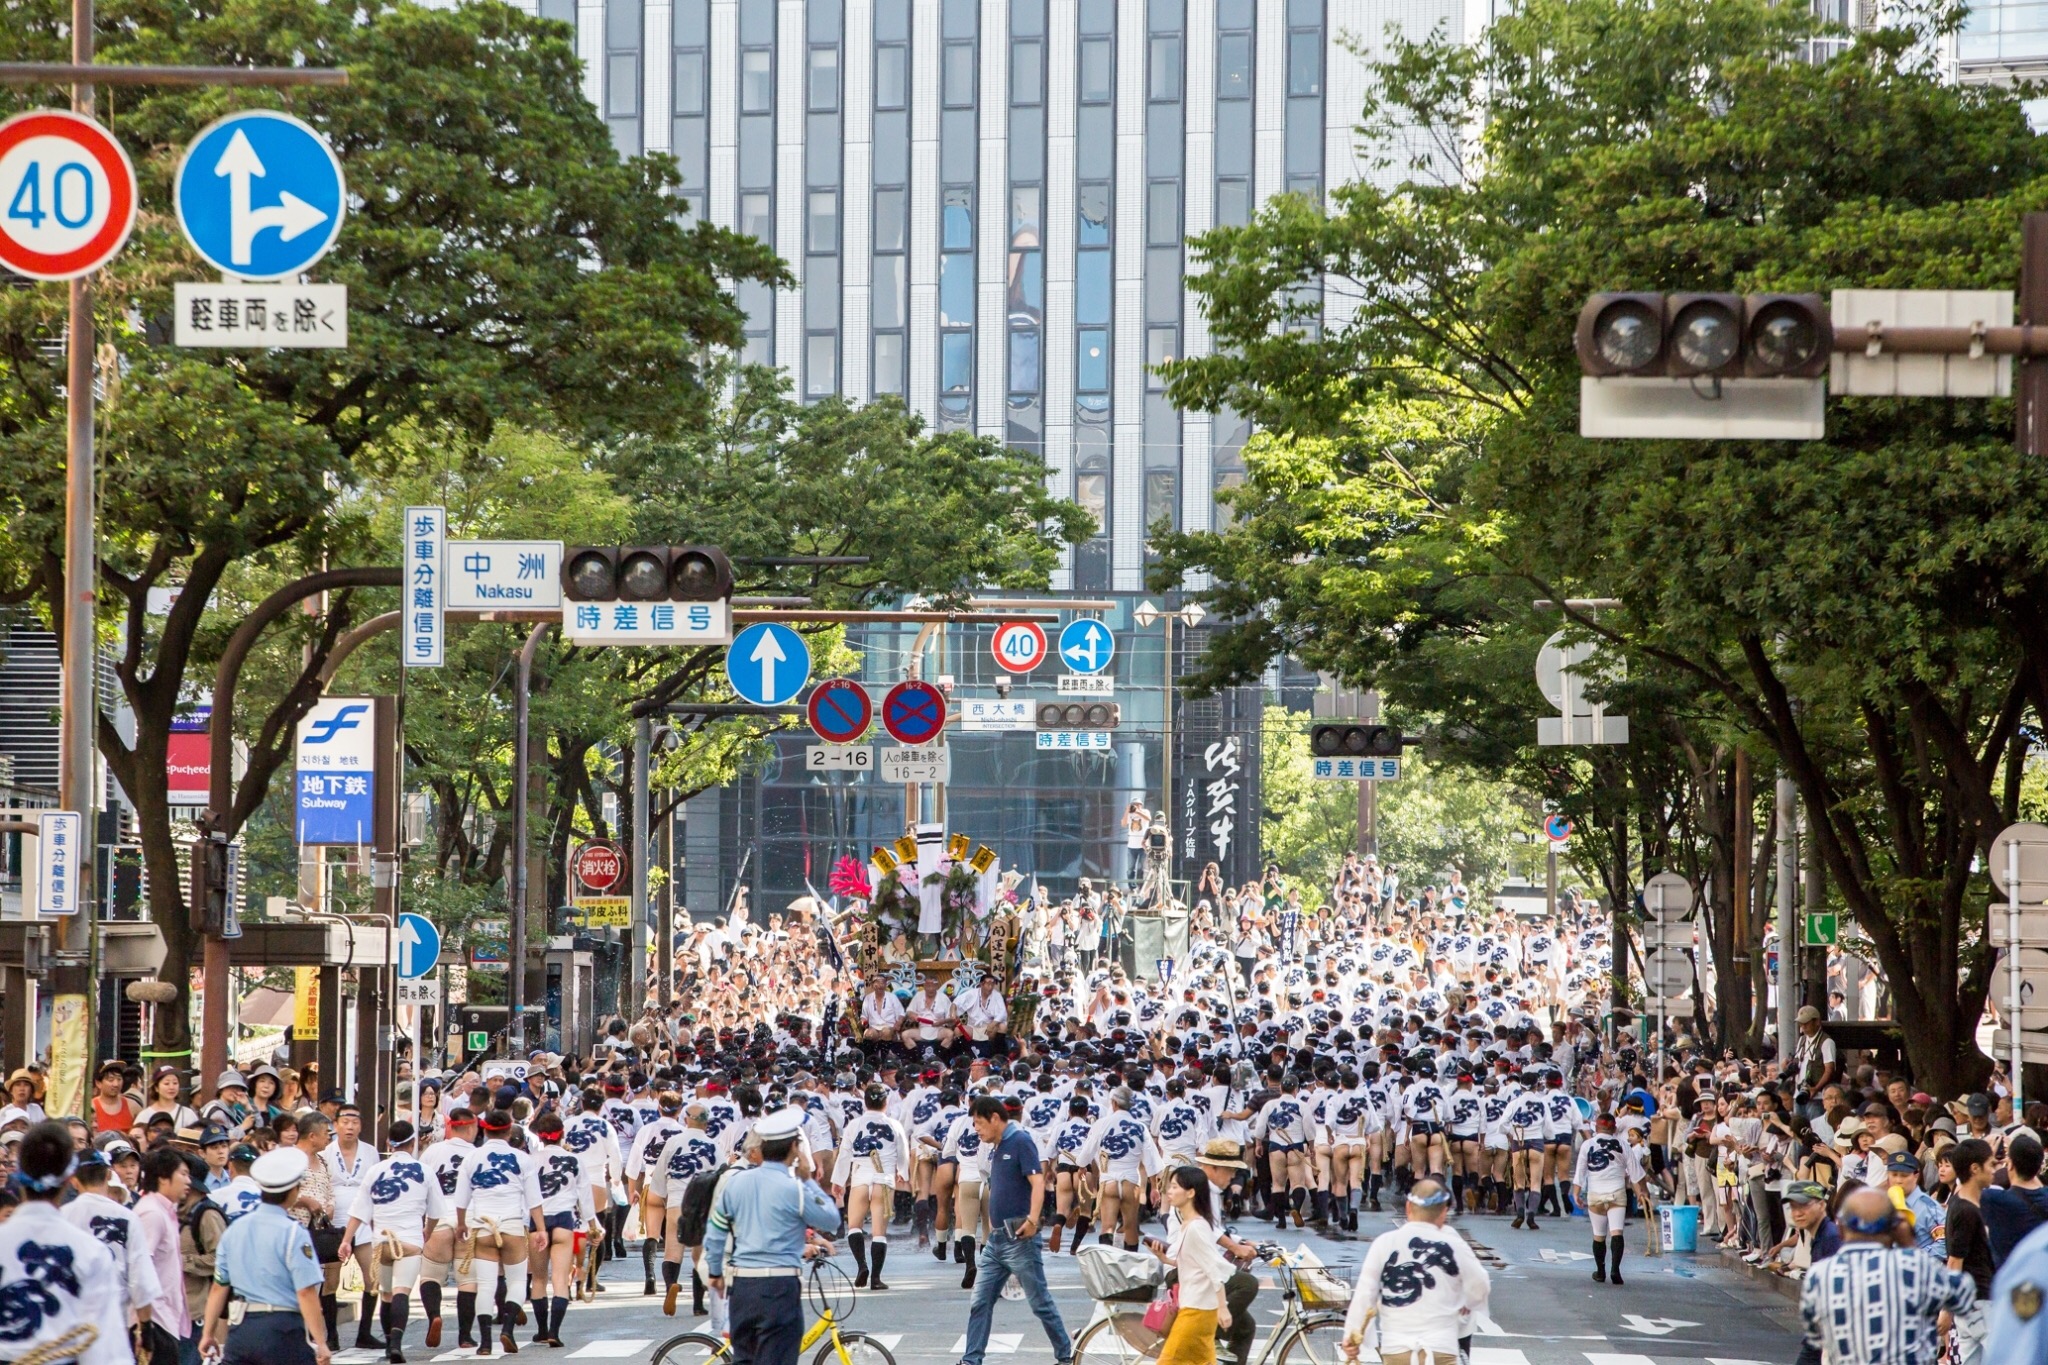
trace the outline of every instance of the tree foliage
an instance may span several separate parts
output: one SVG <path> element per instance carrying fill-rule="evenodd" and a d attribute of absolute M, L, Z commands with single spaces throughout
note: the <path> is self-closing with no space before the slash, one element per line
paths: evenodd
<path fill-rule="evenodd" d="M 1262 424 L 1228 531 L 1163 538 L 1158 580 L 1211 570 L 1210 602 L 1233 617 L 1203 681 L 1236 681 L 1280 650 L 1462 724 L 1469 757 L 1549 798 L 1588 804 L 1609 899 L 1625 909 L 1646 870 L 1727 867 L 1735 824 L 1727 781 L 1738 746 L 1792 774 L 1832 890 L 1875 945 L 1917 1070 L 1936 1087 L 1975 1083 L 1987 1068 L 1971 1040 L 1990 962 L 1972 860 L 2016 810 L 2027 731 L 2048 714 L 2041 595 L 2048 490 L 2012 446 L 2009 404 L 1832 399 L 1827 440 L 1811 444 L 1581 440 L 1571 326 L 1585 297 L 1603 289 L 2012 288 L 2022 214 L 2048 203 L 2043 153 L 2011 92 L 1943 83 L 1922 28 L 1883 29 L 1837 40 L 1802 10 L 1751 0 L 1535 0 L 1467 47 L 1433 36 L 1378 62 L 1361 132 L 1383 154 L 1376 179 L 1332 190 L 1327 213 L 1296 197 L 1202 240 L 1202 293 L 1219 354 L 1172 366 L 1170 392 L 1188 407 L 1230 407 Z M 1596 638 L 1629 673 L 1599 689 L 1635 729 L 1628 753 L 1534 751 L 1529 726 L 1545 710 L 1528 671 L 1536 644 L 1559 625 Z M 1531 601 L 1619 598 L 1620 608 L 1559 619 Z"/>

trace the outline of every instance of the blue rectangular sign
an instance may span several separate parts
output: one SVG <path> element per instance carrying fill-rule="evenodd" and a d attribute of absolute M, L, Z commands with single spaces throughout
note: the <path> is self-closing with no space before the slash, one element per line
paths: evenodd
<path fill-rule="evenodd" d="M 374 838 L 374 705 L 371 698 L 323 698 L 298 726 L 296 790 L 296 827 L 298 844 L 370 844 Z"/>

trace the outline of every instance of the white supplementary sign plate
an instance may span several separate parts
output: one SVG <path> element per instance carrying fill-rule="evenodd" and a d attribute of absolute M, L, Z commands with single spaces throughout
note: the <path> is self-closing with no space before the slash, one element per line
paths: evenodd
<path fill-rule="evenodd" d="M 522 608 L 553 609 L 561 606 L 560 570 L 563 546 L 561 541 L 449 540 L 446 546 L 449 607 L 469 609 Z"/>
<path fill-rule="evenodd" d="M 1034 730 L 1036 726 L 1033 704 L 1023 699 L 966 698 L 960 702 L 960 723 L 963 730 L 971 732 L 1005 732 Z"/>
<path fill-rule="evenodd" d="M 918 747 L 898 746 L 882 748 L 878 769 L 883 780 L 889 782 L 943 783 L 950 780 L 950 749 L 946 745 Z"/>
<path fill-rule="evenodd" d="M 1109 730 L 1085 731 L 1056 730 L 1052 731 L 1041 730 L 1036 733 L 1036 748 L 1040 750 L 1107 751 L 1113 748 L 1114 732 Z"/>
<path fill-rule="evenodd" d="M 336 284 L 284 284 L 187 282 L 175 284 L 175 345 L 193 348 L 345 348 L 348 344 L 347 286 Z"/>
<path fill-rule="evenodd" d="M 1377 781 L 1398 780 L 1401 774 L 1401 758 L 1317 758 L 1312 760 L 1312 777 L 1322 780 L 1362 780 Z"/>
<path fill-rule="evenodd" d="M 805 771 L 872 771 L 875 767 L 874 747 L 870 745 L 826 745 L 809 745 L 805 751 Z"/>
<path fill-rule="evenodd" d="M 732 644 L 730 601 L 722 600 L 706 602 L 571 602 L 563 604 L 563 635 L 570 643 L 598 645 Z"/>
<path fill-rule="evenodd" d="M 1060 675 L 1057 681 L 1058 695 L 1106 696 L 1114 694 L 1114 679 L 1111 675 L 1069 674 Z"/>

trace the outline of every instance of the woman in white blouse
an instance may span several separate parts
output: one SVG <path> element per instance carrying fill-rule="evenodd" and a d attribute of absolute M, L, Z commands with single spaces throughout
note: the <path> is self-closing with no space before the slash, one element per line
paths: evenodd
<path fill-rule="evenodd" d="M 1219 1247 L 1208 1178 L 1198 1166 L 1181 1166 L 1168 1173 L 1163 1190 L 1178 1224 L 1169 1243 L 1152 1242 L 1153 1251 L 1178 1270 L 1179 1309 L 1158 1358 L 1158 1365 L 1215 1365 L 1217 1332 L 1228 1329 L 1231 1319 L 1224 1297 L 1224 1284 L 1234 1271 Z"/>

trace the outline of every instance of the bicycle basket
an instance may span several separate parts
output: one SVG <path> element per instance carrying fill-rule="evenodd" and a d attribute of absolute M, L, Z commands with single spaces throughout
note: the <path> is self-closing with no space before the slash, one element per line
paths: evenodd
<path fill-rule="evenodd" d="M 1296 1283 L 1306 1307 L 1318 1309 L 1341 1309 L 1349 1306 L 1354 1288 L 1323 1267 L 1300 1267 L 1294 1271 Z"/>
<path fill-rule="evenodd" d="M 1148 1302 L 1164 1277 L 1164 1267 L 1156 1258 L 1146 1253 L 1125 1251 L 1118 1248 L 1095 1245 L 1081 1248 L 1077 1257 L 1083 1283 L 1092 1298 L 1108 1301 Z"/>

